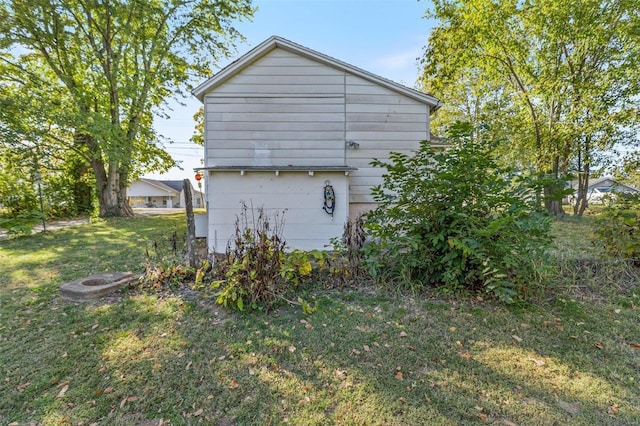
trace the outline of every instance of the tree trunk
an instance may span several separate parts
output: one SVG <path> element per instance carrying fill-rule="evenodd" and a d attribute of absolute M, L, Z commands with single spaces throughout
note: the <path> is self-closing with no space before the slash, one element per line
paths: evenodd
<path fill-rule="evenodd" d="M 582 173 L 579 173 L 578 178 L 578 194 L 574 208 L 574 215 L 582 216 L 587 206 L 587 190 L 589 182 L 589 173 L 588 168 Z"/>
<path fill-rule="evenodd" d="M 559 159 L 557 156 L 554 158 L 552 171 L 548 175 L 555 183 L 547 184 L 544 188 L 544 192 L 545 206 L 549 214 L 554 217 L 562 216 L 565 214 L 562 205 L 562 192 L 564 188 L 558 179 L 559 177 Z"/>
<path fill-rule="evenodd" d="M 132 217 L 134 214 L 132 209 L 127 200 L 126 189 L 126 184 L 121 177 L 118 169 L 115 164 L 110 165 L 108 174 L 103 163 L 98 160 L 92 160 L 92 165 L 96 178 L 96 183 L 100 210 L 99 217 Z"/>
<path fill-rule="evenodd" d="M 588 204 L 587 200 L 590 172 L 590 143 L 589 138 L 586 138 L 584 144 L 584 161 L 582 157 L 582 148 L 578 153 L 578 190 L 576 204 L 574 207 L 574 215 L 582 216 Z"/>

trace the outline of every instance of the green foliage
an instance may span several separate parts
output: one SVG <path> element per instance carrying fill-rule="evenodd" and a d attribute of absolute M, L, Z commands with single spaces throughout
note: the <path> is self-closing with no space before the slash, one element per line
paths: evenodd
<path fill-rule="evenodd" d="M 600 0 L 434 0 L 428 15 L 439 22 L 430 35 L 424 55 L 424 88 L 437 96 L 444 102 L 438 120 L 443 126 L 458 120 L 470 121 L 476 127 L 491 122 L 493 135 L 505 141 L 499 146 L 501 161 L 522 169 L 551 174 L 556 178 L 571 173 L 587 176 L 598 167 L 606 166 L 607 151 L 622 145 L 637 148 L 638 134 L 637 97 L 640 92 L 640 46 L 637 42 L 640 19 L 636 0 L 614 0 L 605 2 Z M 561 214 L 560 203 L 556 201 L 547 204 L 550 213 Z M 553 186 L 547 192 L 556 192 Z"/>
<path fill-rule="evenodd" d="M 183 253 L 183 249 L 186 245 L 186 234 L 179 235 L 177 229 L 174 229 L 172 233 L 167 237 L 161 237 L 154 241 L 145 251 L 144 272 L 137 285 L 144 290 L 159 291 L 174 290 L 181 289 L 194 280 L 198 281 L 198 276 L 203 274 L 204 269 L 195 270 L 187 265 L 184 260 Z M 206 268 L 205 264 L 202 268 Z"/>
<path fill-rule="evenodd" d="M 172 257 L 157 261 L 149 262 L 145 263 L 145 272 L 138 285 L 144 289 L 157 291 L 170 289 L 175 290 L 180 288 L 190 281 L 194 279 L 195 273 L 193 269 L 186 265 L 183 259 Z"/>
<path fill-rule="evenodd" d="M 46 144 L 43 150 L 63 156 L 75 153 L 81 156 L 83 164 L 93 169 L 101 217 L 133 215 L 126 201 L 126 187 L 136 175 L 150 170 L 163 171 L 174 165 L 174 160 L 162 147 L 162 138 L 153 130 L 153 119 L 156 114 L 167 116 L 167 100 L 173 96 L 180 97 L 189 91 L 192 79 L 209 77 L 217 62 L 234 54 L 234 43 L 242 38 L 233 25 L 236 21 L 254 15 L 250 0 L 135 0 L 125 0 L 116 2 L 31 0 L 0 2 L 0 86 L 3 94 L 9 91 L 19 96 L 0 96 L 3 105 L 13 106 L 10 114 L 0 113 L 0 122 L 5 123 L 16 140 L 26 141 L 29 149 Z"/>
<path fill-rule="evenodd" d="M 312 307 L 307 301 L 300 297 L 296 300 L 300 303 L 304 314 L 306 315 L 310 315 L 317 311 L 318 309 L 318 303 L 317 299 Z"/>
<path fill-rule="evenodd" d="M 391 162 L 373 161 L 374 166 L 387 168 L 383 183 L 373 189 L 373 197 L 380 205 L 367 215 L 365 225 L 371 241 L 365 248 L 367 255 L 365 262 L 375 280 L 418 290 L 425 286 L 439 286 L 447 291 L 468 290 L 485 291 L 506 302 L 511 302 L 524 296 L 534 285 L 543 282 L 546 262 L 546 249 L 551 243 L 549 218 L 540 208 L 535 195 L 541 190 L 534 180 L 512 174 L 510 170 L 499 166 L 491 156 L 491 145 L 470 138 L 471 130 L 469 124 L 458 123 L 450 128 L 451 148 L 444 151 L 432 149 L 426 140 L 414 156 L 392 153 Z"/>
<path fill-rule="evenodd" d="M 308 261 L 300 252 L 294 252 L 288 261 L 285 252 L 286 243 L 281 234 L 283 223 L 283 217 L 269 218 L 261 207 L 255 212 L 244 205 L 241 213 L 236 220 L 236 234 L 232 245 L 228 245 L 224 258 L 215 261 L 215 275 L 219 278 L 211 285 L 218 290 L 216 303 L 241 310 L 247 305 L 255 308 L 273 305 L 286 291 L 288 285 L 297 285 L 300 276 L 306 274 Z"/>
<path fill-rule="evenodd" d="M 616 198 L 616 203 L 605 207 L 597 218 L 594 233 L 594 243 L 604 248 L 609 255 L 626 259 L 635 259 L 636 263 L 640 264 L 640 199 L 636 196 L 627 196 L 623 194 L 618 194 Z"/>
<path fill-rule="evenodd" d="M 0 228 L 6 230 L 11 235 L 27 235 L 31 234 L 33 227 L 37 222 L 42 221 L 43 217 L 42 213 L 37 210 L 33 210 L 29 211 L 23 212 L 10 216 L 12 217 L 0 217 Z"/>
<path fill-rule="evenodd" d="M 353 271 L 354 259 L 346 256 L 353 248 L 345 243 L 348 239 L 343 238 L 339 244 L 340 250 L 331 252 L 318 250 L 304 251 L 300 250 L 286 251 L 286 243 L 281 233 L 284 223 L 283 216 L 268 217 L 262 208 L 252 211 L 245 206 L 236 221 L 236 234 L 232 245 L 228 246 L 225 255 L 214 262 L 211 287 L 217 290 L 217 303 L 234 309 L 243 310 L 246 305 L 256 309 L 267 309 L 299 290 L 301 285 L 321 280 L 329 285 L 337 283 L 340 287 L 357 275 Z M 297 299 L 306 315 L 314 312 L 317 308 Z M 208 277 L 204 272 L 198 272 L 196 285 L 200 287 L 207 281 Z"/>

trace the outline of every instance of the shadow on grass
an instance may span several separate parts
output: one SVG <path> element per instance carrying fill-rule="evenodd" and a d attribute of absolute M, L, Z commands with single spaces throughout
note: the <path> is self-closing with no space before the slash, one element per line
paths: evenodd
<path fill-rule="evenodd" d="M 183 218 L 142 218 L 129 221 L 109 221 L 92 225 L 90 236 L 79 227 L 0 244 L 0 396 L 0 423 L 73 424 L 157 424 L 163 419 L 175 424 L 299 424 L 314 425 L 337 424 L 396 425 L 435 424 L 636 424 L 640 416 L 639 353 L 626 343 L 640 341 L 637 325 L 637 300 L 621 296 L 620 300 L 592 304 L 566 296 L 539 307 L 509 308 L 427 299 L 419 301 L 401 297 L 318 291 L 319 311 L 306 318 L 298 308 L 283 307 L 269 316 L 256 312 L 233 314 L 204 300 L 189 302 L 180 297 L 127 293 L 121 301 L 87 305 L 64 302 L 56 295 L 59 283 L 98 272 L 124 270 L 125 266 L 138 265 L 150 243 L 165 241 L 173 226 L 181 230 Z"/>
<path fill-rule="evenodd" d="M 584 312 L 578 324 L 564 321 L 574 316 L 561 304 L 554 311 L 524 310 L 515 313 L 509 309 L 376 298 L 376 303 L 358 296 L 346 302 L 341 295 L 320 299 L 321 310 L 309 318 L 286 306 L 268 317 L 259 313 L 233 314 L 209 304 L 187 302 L 178 297 L 131 295 L 119 303 L 98 305 L 67 304 L 56 299 L 23 308 L 9 324 L 16 334 L 11 340 L 24 342 L 21 347 L 3 348 L 5 381 L 1 384 L 0 420 L 43 424 L 93 422 L 104 424 L 158 424 L 161 418 L 176 424 L 352 424 L 385 425 L 502 423 L 507 424 L 634 424 L 640 416 L 640 392 L 627 382 L 640 370 L 640 360 L 615 337 L 619 333 L 638 333 L 631 327 L 608 331 L 614 320 L 606 319 L 604 326 L 591 323 L 603 312 Z M 619 313 L 626 324 L 632 312 Z M 594 340 L 601 342 L 602 350 L 592 344 Z M 57 399 L 67 382 L 70 387 Z"/>
<path fill-rule="evenodd" d="M 146 252 L 154 250 L 158 245 L 167 247 L 174 234 L 183 239 L 185 226 L 183 214 L 166 217 L 140 217 L 124 219 L 115 219 L 2 241 L 0 247 L 0 294 L 17 289 L 39 289 L 97 273 L 123 271 L 141 272 L 143 266 Z"/>

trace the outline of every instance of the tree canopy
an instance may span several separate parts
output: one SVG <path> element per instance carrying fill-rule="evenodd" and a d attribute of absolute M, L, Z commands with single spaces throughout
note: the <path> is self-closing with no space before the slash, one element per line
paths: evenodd
<path fill-rule="evenodd" d="M 598 153 L 635 140 L 639 129 L 637 105 L 640 92 L 640 17 L 636 0 L 507 0 L 498 2 L 490 0 L 435 0 L 430 16 L 437 18 L 440 22 L 431 35 L 424 56 L 424 85 L 429 90 L 439 94 L 444 104 L 443 118 L 451 120 L 462 119 L 470 121 L 475 125 L 489 124 L 509 142 L 502 147 L 502 154 L 516 164 L 557 178 L 572 172 L 580 177 L 579 199 L 584 209 L 587 182 Z M 559 203 L 548 204 L 551 213 L 560 213 Z"/>
<path fill-rule="evenodd" d="M 145 168 L 163 169 L 171 166 L 174 160 L 164 151 L 152 126 L 154 114 L 166 114 L 167 99 L 186 94 L 194 79 L 210 75 L 217 61 L 233 53 L 234 42 L 242 38 L 233 25 L 234 21 L 252 16 L 251 0 L 0 0 L 0 53 L 2 97 L 0 101 L 6 109 L 0 118 L 4 132 L 11 135 L 3 143 L 12 150 L 27 152 L 41 162 L 51 161 L 45 153 L 72 153 L 82 160 L 77 167 L 90 166 L 95 179 L 101 216 L 130 215 L 131 210 L 126 200 L 126 188 L 131 178 Z"/>

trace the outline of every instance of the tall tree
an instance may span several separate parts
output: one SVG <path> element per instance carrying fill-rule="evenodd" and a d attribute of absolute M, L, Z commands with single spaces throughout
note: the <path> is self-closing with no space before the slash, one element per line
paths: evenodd
<path fill-rule="evenodd" d="M 131 216 L 132 211 L 126 200 L 126 189 L 137 167 L 155 163 L 160 168 L 173 164 L 170 156 L 156 144 L 157 139 L 152 127 L 154 112 L 162 111 L 169 97 L 184 94 L 193 78 L 209 76 L 216 61 L 232 54 L 233 42 L 242 37 L 232 26 L 234 20 L 251 17 L 253 13 L 250 0 L 0 0 L 0 60 L 10 68 L 13 77 L 26 73 L 42 87 L 50 87 L 55 96 L 48 98 L 48 104 L 63 103 L 65 108 L 56 110 L 55 125 L 72 135 L 62 146 L 82 154 L 94 172 L 101 216 Z M 20 78 L 12 78 L 12 84 L 20 84 Z M 46 73 L 31 72 L 38 69 L 46 69 Z M 51 112 L 51 108 L 44 108 L 43 113 Z"/>
<path fill-rule="evenodd" d="M 472 87 L 482 84 L 502 91 L 509 108 L 485 110 L 485 115 L 504 126 L 510 135 L 509 151 L 520 154 L 520 161 L 539 172 L 557 178 L 570 172 L 577 173 L 580 179 L 576 212 L 580 214 L 586 204 L 586 189 L 595 153 L 629 140 L 629 135 L 638 129 L 637 97 L 640 92 L 640 16 L 636 0 L 506 0 L 498 2 L 490 0 L 435 0 L 431 15 L 441 21 L 430 36 L 424 59 L 424 77 L 427 88 L 440 96 L 446 108 L 448 97 L 455 101 L 455 89 L 469 84 L 468 75 L 478 75 L 482 77 L 471 82 Z M 546 205 L 552 214 L 563 214 L 559 200 L 550 200 Z M 555 189 L 549 186 L 547 196 Z M 455 110 L 462 105 L 449 105 Z M 504 111 L 512 116 L 506 120 Z"/>

